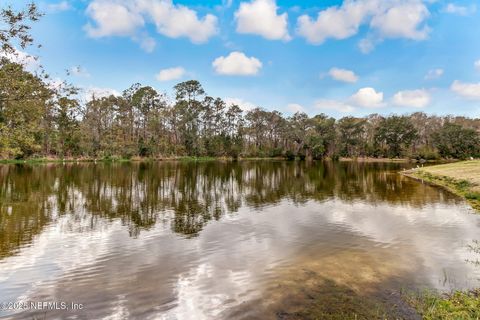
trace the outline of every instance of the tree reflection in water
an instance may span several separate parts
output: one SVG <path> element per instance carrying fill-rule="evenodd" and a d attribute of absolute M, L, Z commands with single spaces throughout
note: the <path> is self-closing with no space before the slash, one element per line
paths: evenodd
<path fill-rule="evenodd" d="M 85 228 L 85 223 L 77 225 L 76 221 L 88 221 L 87 227 L 93 229 L 101 221 L 119 219 L 132 237 L 137 237 L 142 230 L 148 230 L 161 221 L 171 224 L 171 231 L 189 237 L 195 237 L 211 219 L 217 220 L 244 207 L 254 211 L 286 201 L 301 205 L 309 201 L 324 201 L 335 198 L 348 203 L 366 202 L 371 204 L 386 202 L 415 207 L 420 207 L 441 201 L 459 201 L 456 197 L 403 177 L 395 172 L 407 165 L 380 163 L 253 161 L 230 162 L 213 161 L 209 162 L 160 162 L 81 164 L 11 165 L 0 166 L 0 259 L 16 253 L 23 246 L 30 244 L 35 236 L 41 233 L 44 228 L 61 216 L 71 215 L 69 229 Z"/>

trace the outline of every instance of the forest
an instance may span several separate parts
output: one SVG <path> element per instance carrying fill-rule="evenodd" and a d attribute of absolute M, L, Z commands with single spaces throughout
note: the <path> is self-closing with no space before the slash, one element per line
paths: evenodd
<path fill-rule="evenodd" d="M 436 116 L 418 112 L 407 115 L 385 115 L 373 114 L 362 118 L 349 116 L 338 119 L 322 114 L 312 116 L 298 112 L 291 116 L 257 107 L 251 110 L 243 110 L 237 105 L 227 105 L 225 101 L 208 95 L 198 81 L 192 80 L 179 83 L 173 87 L 173 101 L 167 98 L 167 94 L 137 83 L 128 88 L 119 96 L 93 97 L 86 102 L 80 90 L 67 83 L 55 84 L 44 70 L 29 71 L 23 63 L 13 58 L 19 53 L 14 44 L 24 49 L 34 43 L 30 33 L 30 24 L 41 17 L 34 3 L 23 11 L 15 11 L 11 8 L 1 9 L 0 20 L 8 27 L 0 31 L 0 158 L 5 159 L 54 158 L 62 159 L 85 158 L 95 159 L 166 158 L 187 156 L 237 158 L 260 157 L 282 157 L 288 159 L 315 159 L 347 157 L 404 158 L 431 160 L 443 158 L 463 159 L 480 156 L 480 120 L 457 116 Z"/>

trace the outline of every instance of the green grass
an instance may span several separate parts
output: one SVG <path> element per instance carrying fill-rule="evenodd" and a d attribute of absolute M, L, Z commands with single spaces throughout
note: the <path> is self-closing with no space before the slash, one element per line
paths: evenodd
<path fill-rule="evenodd" d="M 424 320 L 480 320 L 480 289 L 469 291 L 470 292 L 457 291 L 450 294 L 440 294 L 430 291 L 426 291 L 420 294 L 407 294 L 405 298 L 421 315 Z"/>

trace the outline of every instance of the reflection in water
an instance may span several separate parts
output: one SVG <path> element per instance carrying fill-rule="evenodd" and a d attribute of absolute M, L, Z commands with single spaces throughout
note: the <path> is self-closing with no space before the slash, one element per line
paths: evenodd
<path fill-rule="evenodd" d="M 398 169 L 398 165 L 380 164 L 371 165 L 350 163 L 334 164 L 328 161 L 322 165 L 303 163 L 273 162 L 208 162 L 198 164 L 182 163 L 158 163 L 87 165 L 0 166 L 0 225 L 2 232 L 0 236 L 0 257 L 10 255 L 23 245 L 30 243 L 34 235 L 40 233 L 44 227 L 62 215 L 69 214 L 73 216 L 71 228 L 80 227 L 74 222 L 85 214 L 89 215 L 90 223 L 89 227 L 94 228 L 100 219 L 118 219 L 127 226 L 130 234 L 135 237 L 143 230 L 149 230 L 167 212 L 173 212 L 172 228 L 174 232 L 186 235 L 197 235 L 211 218 L 217 220 L 224 214 L 235 212 L 243 205 L 259 210 L 264 206 L 278 204 L 283 199 L 288 199 L 297 205 L 312 200 L 323 201 L 330 198 L 338 198 L 347 202 L 366 201 L 371 204 L 388 202 L 420 207 L 449 196 L 434 189 L 427 193 L 423 186 L 384 169 Z M 422 197 L 415 196 L 421 189 Z"/>
<path fill-rule="evenodd" d="M 81 318 L 107 318 L 115 313 L 119 317 L 185 319 L 194 314 L 197 319 L 249 317 L 245 313 L 259 318 L 278 317 L 280 302 L 286 315 L 297 312 L 281 301 L 303 300 L 309 283 L 311 289 L 332 282 L 353 292 L 376 292 L 383 287 L 422 286 L 446 289 L 478 286 L 479 270 L 465 261 L 475 258 L 476 253 L 467 247 L 480 231 L 479 217 L 470 214 L 464 202 L 442 190 L 430 187 L 396 174 L 403 164 L 362 163 L 245 161 L 241 162 L 81 164 L 0 166 L 0 290 L 3 300 L 71 301 L 84 303 L 88 308 L 77 315 Z M 283 294 L 287 292 L 304 292 L 293 299 Z M 15 316 L 28 318 L 35 313 L 25 312 Z M 63 317 L 61 311 L 52 311 L 48 315 Z M 302 273 L 310 276 L 303 280 Z"/>

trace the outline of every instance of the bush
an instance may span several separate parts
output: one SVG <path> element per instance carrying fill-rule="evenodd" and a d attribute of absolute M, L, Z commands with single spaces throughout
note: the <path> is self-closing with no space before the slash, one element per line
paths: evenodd
<path fill-rule="evenodd" d="M 286 160 L 291 161 L 295 160 L 295 156 L 293 152 L 289 150 L 287 150 L 285 154 L 285 156 Z"/>
<path fill-rule="evenodd" d="M 465 197 L 470 200 L 476 200 L 480 201 L 480 193 L 476 192 L 470 192 L 465 194 Z"/>
<path fill-rule="evenodd" d="M 280 148 L 273 148 L 269 153 L 270 157 L 281 157 L 282 155 L 282 149 Z"/>
<path fill-rule="evenodd" d="M 412 159 L 413 158 L 417 160 L 438 160 L 441 158 L 440 154 L 436 151 L 431 149 L 425 148 L 421 148 L 423 149 L 420 149 L 412 155 Z"/>

